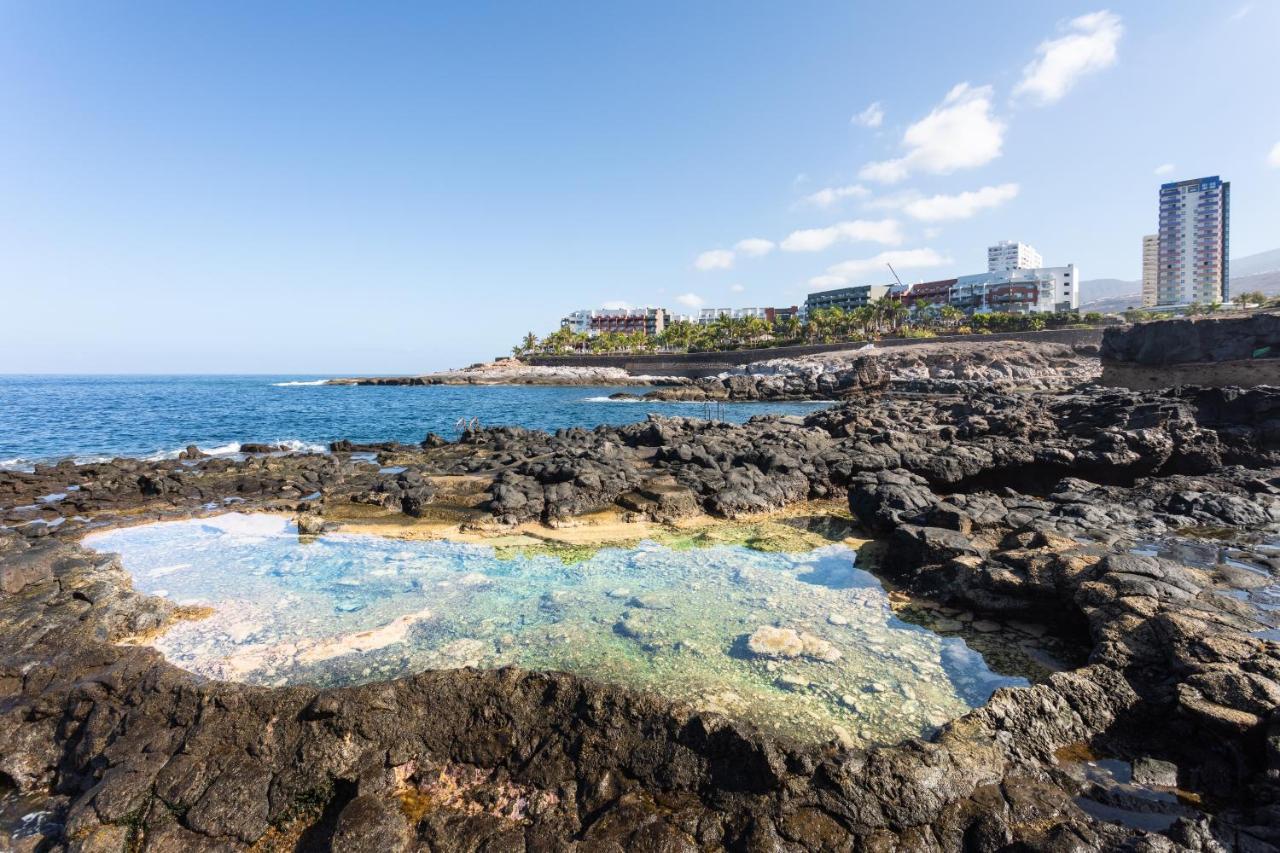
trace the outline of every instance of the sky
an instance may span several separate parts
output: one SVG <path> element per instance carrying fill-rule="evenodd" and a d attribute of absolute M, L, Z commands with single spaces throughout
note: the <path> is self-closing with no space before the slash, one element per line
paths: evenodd
<path fill-rule="evenodd" d="M 413 373 L 458 366 L 503 354 L 526 332 L 550 333 L 569 310 L 614 304 L 678 309 L 799 304 L 815 288 L 890 281 L 886 260 L 909 282 L 985 270 L 985 247 L 1002 238 L 1032 243 L 1050 264 L 1078 263 L 1082 279 L 1140 277 L 1142 235 L 1154 230 L 1160 182 L 1216 174 L 1232 182 L 1232 257 L 1280 248 L 1280 66 L 1274 58 L 1280 2 L 819 2 L 310 3 L 0 1 L 0 373 Z"/>

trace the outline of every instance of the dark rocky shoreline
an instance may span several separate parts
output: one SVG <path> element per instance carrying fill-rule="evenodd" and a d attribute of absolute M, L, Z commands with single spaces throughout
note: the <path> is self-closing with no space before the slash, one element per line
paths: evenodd
<path fill-rule="evenodd" d="M 1240 596 L 1229 566 L 1199 566 L 1133 553 L 1140 542 L 1182 535 L 1227 536 L 1263 566 L 1275 555 L 1247 542 L 1280 524 L 1280 390 L 1073 391 L 934 393 L 861 392 L 851 403 L 802 418 L 764 417 L 743 425 L 657 418 L 632 426 L 544 433 L 515 429 L 474 430 L 452 444 L 431 436 L 420 446 L 339 444 L 332 456 L 275 453 L 225 459 L 48 466 L 0 476 L 0 682 L 0 780 L 50 794 L 64 828 L 42 844 L 81 850 L 315 849 L 960 850 L 1272 850 L 1280 841 L 1280 648 L 1257 633 L 1275 626 Z M 200 681 L 144 647 L 114 644 L 182 617 L 170 603 L 134 594 L 119 562 L 79 549 L 74 540 L 88 527 L 238 509 L 285 509 L 320 527 L 344 507 L 364 505 L 483 528 L 522 523 L 563 524 L 600 509 L 661 521 L 701 513 L 732 518 L 845 493 L 856 520 L 883 540 L 880 571 L 922 601 L 1035 624 L 1089 648 L 1088 663 L 1031 688 L 1004 690 L 930 739 L 867 750 L 783 743 L 730 720 L 562 674 L 444 670 L 348 689 L 268 688 Z M 1079 761 L 1091 753 L 1172 767 L 1183 811 L 1162 835 L 1090 817 L 1089 804 L 1134 805 L 1083 777 Z M 351 457 L 355 452 L 377 452 L 379 465 Z"/>

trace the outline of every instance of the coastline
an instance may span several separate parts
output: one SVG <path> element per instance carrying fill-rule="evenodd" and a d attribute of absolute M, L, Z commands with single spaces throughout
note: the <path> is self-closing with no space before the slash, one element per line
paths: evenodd
<path fill-rule="evenodd" d="M 10 677 L 15 702 L 0 715 L 0 732 L 13 747 L 0 754 L 0 770 L 31 791 L 52 780 L 66 735 L 85 726 L 85 705 L 140 732 L 189 731 L 174 703 L 192 694 L 229 708 L 225 733 L 205 742 L 211 769 L 190 792 L 159 795 L 185 758 L 121 745 L 106 772 L 86 758 L 56 772 L 79 780 L 62 803 L 74 838 L 250 842 L 316 818 L 289 805 L 326 789 L 319 803 L 354 818 L 359 808 L 398 828 L 398 802 L 432 796 L 434 773 L 481 773 L 465 802 L 510 783 L 541 799 L 555 778 L 579 779 L 579 787 L 519 826 L 596 843 L 628 843 L 648 820 L 623 803 L 679 800 L 681 814 L 710 822 L 706 843 L 729 844 L 729 825 L 756 838 L 802 839 L 817 829 L 852 842 L 929 837 L 954 850 L 979 821 L 998 820 L 1003 838 L 1046 844 L 1043 827 L 1000 818 L 988 801 L 1018 789 L 1023 802 L 1056 815 L 1054 826 L 1101 848 L 1135 838 L 1134 830 L 1092 820 L 1073 798 L 1100 795 L 1066 757 L 1096 748 L 1129 760 L 1172 760 L 1179 783 L 1228 807 L 1170 825 L 1186 841 L 1257 825 L 1246 786 L 1267 785 L 1265 759 L 1247 746 L 1269 725 L 1264 703 L 1278 646 L 1252 635 L 1269 627 L 1229 590 L 1228 575 L 1133 552 L 1144 540 L 1185 536 L 1188 529 L 1262 529 L 1280 521 L 1280 497 L 1256 484 L 1280 479 L 1280 451 L 1258 428 L 1280 391 L 1139 393 L 1093 388 L 1010 391 L 992 383 L 966 396 L 875 390 L 851 394 L 852 402 L 803 417 L 765 418 L 739 425 L 671 418 L 556 435 L 504 427 L 469 431 L 460 441 L 378 445 L 375 463 L 347 452 L 145 462 L 136 460 L 0 474 L 0 504 L 6 505 L 0 564 L 3 673 L 44 666 L 48 679 Z M 156 630 L 175 616 L 169 603 L 135 594 L 122 567 L 81 553 L 73 540 L 88 528 L 234 510 L 289 511 L 307 533 L 363 515 L 368 532 L 456 527 L 461 535 L 515 534 L 514 548 L 593 548 L 591 520 L 611 536 L 632 523 L 638 536 L 707 516 L 732 523 L 786 511 L 814 499 L 842 501 L 865 537 L 878 539 L 879 569 L 915 611 L 954 607 L 994 622 L 1024 622 L 1092 649 L 1087 664 L 1029 688 L 1006 689 L 930 738 L 866 750 L 790 745 L 728 719 L 567 676 L 504 671 L 432 671 L 351 689 L 261 688 L 199 682 L 142 647 L 112 646 L 111 641 Z M 588 753 L 555 751 L 558 770 L 510 764 L 509 756 L 566 738 L 592 745 Z M 286 720 L 267 751 L 257 748 L 228 776 L 212 756 L 250 747 L 270 719 Z M 503 708 L 504 747 L 495 749 L 472 709 L 491 704 Z M 71 701 L 104 668 L 128 674 L 119 690 Z M 626 797 L 594 804 L 587 793 L 605 777 L 626 779 Z M 915 778 L 931 766 L 928 806 L 886 780 Z M 80 485 L 50 506 L 12 510 L 55 488 Z M 745 789 L 725 782 L 729 767 L 750 767 Z M 895 829 L 849 808 L 873 802 Z M 304 770 L 285 769 L 298 748 L 316 757 Z M 333 793 L 333 780 L 362 780 L 346 800 Z M 686 835 L 679 822 L 659 823 L 673 843 Z M 282 792 L 269 802 L 255 791 L 268 782 Z M 458 814 L 434 806 L 419 821 Z M 339 744 L 359 730 L 355 755 Z M 221 807 L 230 801 L 249 804 L 232 816 Z M 66 709 L 48 717 L 29 711 L 50 706 Z M 581 703 L 609 710 L 583 717 Z M 121 812 L 103 791 L 120 791 Z"/>

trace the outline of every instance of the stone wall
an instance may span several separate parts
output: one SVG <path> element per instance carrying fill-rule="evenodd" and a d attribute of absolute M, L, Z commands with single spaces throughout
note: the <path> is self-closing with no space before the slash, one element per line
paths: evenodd
<path fill-rule="evenodd" d="M 792 358 L 829 352 L 854 350 L 864 345 L 857 343 L 837 343 L 703 353 L 634 355 L 532 356 L 524 360 L 529 364 L 545 366 L 615 367 L 624 369 L 633 375 L 661 375 L 697 378 L 716 374 L 736 366 L 777 358 Z M 887 339 L 876 341 L 875 346 L 884 348 L 911 346 L 928 343 L 979 341 L 983 342 L 1022 341 L 1065 344 L 1074 346 L 1097 345 L 1101 342 L 1103 330 L 1099 328 L 1063 329 L 1027 332 L 962 335 L 920 339 Z"/>

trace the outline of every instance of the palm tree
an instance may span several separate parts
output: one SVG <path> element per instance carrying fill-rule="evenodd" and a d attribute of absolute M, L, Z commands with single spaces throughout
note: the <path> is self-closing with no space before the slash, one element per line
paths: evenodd
<path fill-rule="evenodd" d="M 883 307 L 884 316 L 891 328 L 895 333 L 899 332 L 909 315 L 909 310 L 900 300 L 892 299 L 883 299 L 879 302 L 886 303 Z"/>
<path fill-rule="evenodd" d="M 945 304 L 940 307 L 938 312 L 940 321 L 946 328 L 953 329 L 957 327 L 964 318 L 965 314 L 961 309 L 949 304 Z"/>
<path fill-rule="evenodd" d="M 871 305 L 865 305 L 852 309 L 849 313 L 850 326 L 857 329 L 859 338 L 864 339 L 869 338 L 875 321 L 875 311 Z"/>
<path fill-rule="evenodd" d="M 789 340 L 798 340 L 804 327 L 798 316 L 792 315 L 783 324 L 784 333 Z"/>

